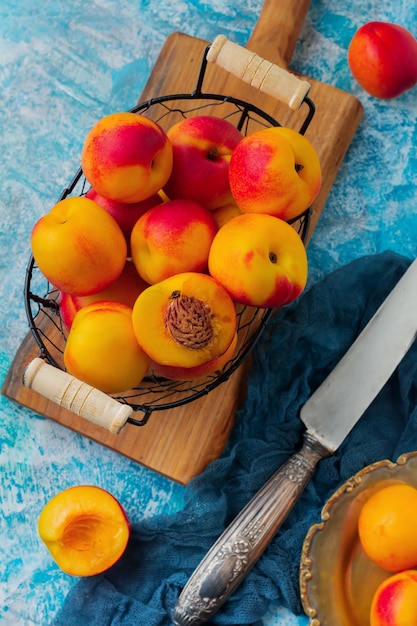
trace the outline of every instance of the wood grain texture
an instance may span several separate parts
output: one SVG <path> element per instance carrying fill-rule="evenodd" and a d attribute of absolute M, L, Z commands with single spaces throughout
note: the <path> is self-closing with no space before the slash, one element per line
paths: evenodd
<path fill-rule="evenodd" d="M 39 356 L 39 350 L 29 332 L 22 344 L 8 373 L 2 389 L 3 394 L 38 413 L 58 422 L 156 471 L 184 484 L 199 473 L 222 452 L 234 423 L 237 405 L 244 399 L 246 375 L 249 361 L 242 366 L 224 383 L 199 400 L 170 410 L 154 411 L 146 426 L 139 427 L 128 424 L 119 435 L 115 435 L 59 407 L 23 386 L 21 381 L 24 368 L 34 357 Z M 311 84 L 310 96 L 316 107 L 316 112 L 306 134 L 317 150 L 321 162 L 323 178 L 321 191 L 314 204 L 309 235 L 310 238 L 323 210 L 329 192 L 362 116 L 362 106 L 356 98 L 336 88 L 304 76 Z M 295 46 L 310 3 L 306 0 L 296 3 L 292 0 L 266 0 L 247 47 L 268 60 L 288 69 Z M 206 42 L 180 33 L 172 33 L 163 47 L 138 102 L 162 95 L 193 92 Z M 203 91 L 235 96 L 257 106 L 274 117 L 283 125 L 300 129 L 306 113 L 304 104 L 297 113 L 272 98 L 243 83 L 215 65 L 208 64 Z"/>

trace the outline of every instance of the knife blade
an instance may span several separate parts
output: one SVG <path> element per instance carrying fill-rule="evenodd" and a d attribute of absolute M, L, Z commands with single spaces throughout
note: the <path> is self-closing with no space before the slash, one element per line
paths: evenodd
<path fill-rule="evenodd" d="M 417 337 L 417 258 L 411 264 L 335 368 L 301 408 L 300 417 L 305 426 L 301 448 L 282 465 L 256 494 L 218 539 L 194 571 L 180 595 L 173 616 L 174 626 L 197 626 L 209 620 L 230 596 L 246 576 L 277 532 L 308 483 L 319 461 L 335 452 L 388 380 Z"/>

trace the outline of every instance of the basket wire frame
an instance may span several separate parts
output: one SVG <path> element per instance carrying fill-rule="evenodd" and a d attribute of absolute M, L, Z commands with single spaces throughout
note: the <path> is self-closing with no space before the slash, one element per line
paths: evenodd
<path fill-rule="evenodd" d="M 189 403 L 207 394 L 230 377 L 243 362 L 259 340 L 274 309 L 262 309 L 236 304 L 238 324 L 238 344 L 236 354 L 220 371 L 201 379 L 193 381 L 174 380 L 160 377 L 149 372 L 138 386 L 124 393 L 111 396 L 122 403 L 130 405 L 135 413 L 126 421 L 137 426 L 145 425 L 154 411 L 170 409 Z M 207 64 L 206 56 L 209 45 L 203 55 L 195 89 L 191 93 L 175 94 L 153 98 L 139 104 L 129 111 L 149 116 L 163 127 L 172 125 L 181 118 L 202 114 L 209 107 L 211 116 L 215 107 L 220 116 L 232 122 L 245 135 L 263 127 L 281 126 L 277 120 L 254 105 L 234 97 L 204 92 L 202 88 Z M 41 357 L 54 366 L 65 370 L 63 355 L 67 333 L 61 320 L 59 308 L 59 291 L 44 278 L 31 255 L 27 265 L 24 292 L 26 314 L 31 332 L 39 348 Z M 73 196 L 84 196 L 90 187 L 80 167 L 68 186 L 63 191 L 58 201 Z M 290 221 L 305 243 L 309 230 L 311 210 L 307 209 L 302 215 Z M 306 96 L 303 103 L 307 104 L 307 114 L 298 132 L 304 134 L 315 112 L 314 103 Z"/>

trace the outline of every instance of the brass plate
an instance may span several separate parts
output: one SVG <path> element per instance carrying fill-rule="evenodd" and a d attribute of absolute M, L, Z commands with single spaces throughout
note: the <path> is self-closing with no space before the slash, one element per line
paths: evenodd
<path fill-rule="evenodd" d="M 361 547 L 357 530 L 357 524 L 361 508 L 373 493 L 390 484 L 405 483 L 417 487 L 417 451 L 401 455 L 396 463 L 386 460 L 380 461 L 366 467 L 343 484 L 327 501 L 321 512 L 321 522 L 311 526 L 304 541 L 301 558 L 300 575 L 301 599 L 305 613 L 310 619 L 310 626 L 369 626 L 369 614 L 372 598 L 379 584 L 391 574 L 372 563 L 365 555 Z"/>

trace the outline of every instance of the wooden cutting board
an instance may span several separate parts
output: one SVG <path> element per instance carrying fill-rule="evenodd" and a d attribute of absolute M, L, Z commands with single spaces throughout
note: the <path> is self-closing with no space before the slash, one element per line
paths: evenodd
<path fill-rule="evenodd" d="M 3 385 L 2 392 L 5 396 L 146 466 L 183 484 L 201 472 L 207 464 L 221 454 L 234 423 L 236 408 L 244 398 L 246 377 L 249 360 L 234 373 L 229 379 L 207 395 L 191 403 L 170 410 L 154 411 L 146 425 L 141 428 L 128 423 L 119 435 L 115 435 L 61 407 L 22 385 L 22 376 L 27 364 L 39 355 L 39 349 L 29 332 L 18 351 Z M 317 150 L 321 162 L 323 178 L 321 192 L 314 204 L 309 235 L 311 236 L 341 164 L 362 116 L 362 106 L 356 98 L 334 87 L 303 76 L 311 85 L 309 96 L 316 106 L 316 112 L 306 134 Z M 291 58 L 310 4 L 310 0 L 266 0 L 252 35 L 245 47 L 285 69 L 290 69 Z M 208 42 L 180 33 L 172 33 L 163 47 L 139 101 L 169 94 L 188 93 L 194 90 L 202 56 Z M 274 117 L 283 125 L 299 129 L 304 115 L 302 108 L 295 113 L 286 105 L 248 85 L 213 64 L 209 64 L 204 81 L 204 91 L 233 96 L 254 104 Z"/>

